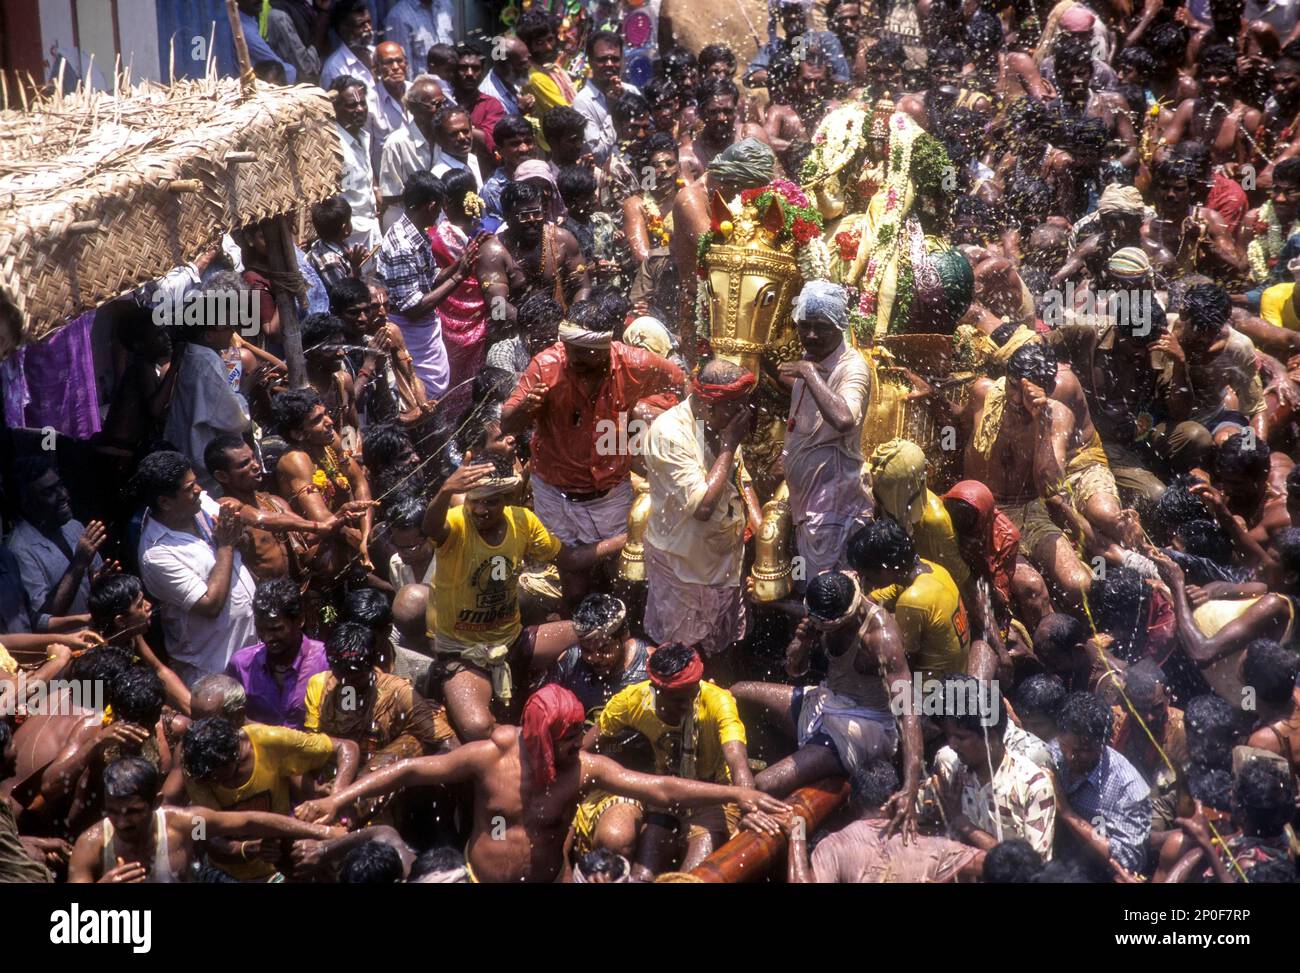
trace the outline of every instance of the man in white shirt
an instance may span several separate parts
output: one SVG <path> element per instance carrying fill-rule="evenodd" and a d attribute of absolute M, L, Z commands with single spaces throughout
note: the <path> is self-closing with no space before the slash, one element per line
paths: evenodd
<path fill-rule="evenodd" d="M 446 96 L 432 75 L 422 75 L 410 84 L 406 98 L 406 108 L 411 120 L 409 124 L 392 136 L 384 146 L 379 171 L 379 187 L 383 209 L 383 231 L 387 231 L 402 214 L 402 193 L 406 181 L 415 171 L 431 171 L 439 160 L 434 121 L 446 102 Z"/>
<path fill-rule="evenodd" d="M 343 153 L 343 169 L 341 179 L 342 194 L 351 207 L 353 233 L 347 239 L 347 246 L 363 246 L 368 251 L 378 243 L 379 235 L 378 209 L 371 155 L 371 136 L 367 128 L 369 115 L 363 82 L 349 76 L 341 76 L 332 83 L 331 90 L 337 94 L 334 103 L 337 131 Z"/>
<path fill-rule="evenodd" d="M 36 630 L 46 630 L 51 617 L 87 614 L 91 574 L 103 567 L 96 551 L 107 537 L 103 523 L 93 522 L 87 528 L 73 517 L 68 491 L 62 481 L 52 456 L 43 454 L 16 460 L 14 473 L 19 485 L 20 518 L 6 543 L 18 563 L 21 580 L 37 616 Z"/>
<path fill-rule="evenodd" d="M 455 169 L 467 170 L 474 175 L 476 190 L 481 188 L 483 183 L 478 159 L 473 150 L 473 130 L 469 113 L 459 106 L 449 106 L 442 111 L 438 118 L 436 133 L 440 157 L 431 170 L 440 179 L 448 172 Z"/>
<path fill-rule="evenodd" d="M 409 119 L 405 107 L 405 100 L 409 84 L 407 78 L 408 63 L 405 53 L 399 45 L 391 41 L 385 41 L 376 47 L 375 58 L 378 81 L 375 91 L 375 103 L 367 123 L 367 128 L 371 135 L 371 157 L 374 170 L 378 173 L 382 150 L 388 139 L 407 126 Z"/>
<path fill-rule="evenodd" d="M 236 502 L 220 506 L 202 490 L 188 460 L 176 452 L 163 451 L 144 457 L 133 483 L 147 506 L 138 550 L 142 581 L 160 607 L 171 666 L 189 687 L 205 674 L 224 671 L 233 652 L 258 640 L 253 622 L 252 600 L 255 584 L 235 547 L 243 531 Z"/>
<path fill-rule="evenodd" d="M 751 373 L 721 358 L 705 364 L 685 401 L 661 414 L 650 427 L 644 452 L 652 506 L 645 538 L 647 581 L 646 632 L 657 645 L 677 641 L 696 647 L 708 664 L 725 666 L 725 652 L 745 635 L 748 623 L 741 584 L 745 511 L 735 482 L 736 450 L 751 427 L 754 413 L 749 400 L 756 380 Z"/>
<path fill-rule="evenodd" d="M 428 49 L 437 43 L 454 44 L 457 39 L 450 0 L 401 0 L 388 11 L 385 25 L 387 38 L 402 45 L 407 52 L 413 64 L 422 70 L 426 64 Z"/>
<path fill-rule="evenodd" d="M 345 74 L 353 76 L 364 82 L 370 92 L 376 87 L 373 26 L 370 9 L 364 0 L 338 0 L 330 14 L 331 27 L 341 41 L 340 45 L 331 53 L 322 66 L 320 86 L 327 90 L 336 78 Z"/>
<path fill-rule="evenodd" d="M 597 162 L 603 164 L 617 145 L 617 135 L 610 113 L 610 101 L 623 93 L 641 94 L 637 88 L 620 80 L 623 56 L 622 36 L 613 31 L 597 31 L 588 42 L 588 54 L 592 77 L 574 99 L 572 107 L 587 119 L 585 137 L 588 150 L 592 152 Z"/>
<path fill-rule="evenodd" d="M 178 360 L 173 365 L 179 372 L 164 431 L 165 438 L 190 459 L 204 489 L 216 490 L 216 482 L 201 465 L 204 451 L 211 440 L 221 434 L 243 435 L 250 425 L 249 408 L 223 357 L 233 352 L 233 339 L 240 325 L 236 322 L 219 322 L 195 328 L 188 341 L 178 344 Z M 247 285 L 233 272 L 222 272 L 211 276 L 204 287 L 212 292 L 247 290 Z"/>

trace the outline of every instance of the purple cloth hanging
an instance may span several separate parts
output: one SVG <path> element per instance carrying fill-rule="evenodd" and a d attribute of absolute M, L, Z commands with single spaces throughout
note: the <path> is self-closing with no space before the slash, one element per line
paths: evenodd
<path fill-rule="evenodd" d="M 22 425 L 32 428 L 52 427 L 60 434 L 85 440 L 101 429 L 91 336 L 96 311 L 90 311 L 71 321 L 53 336 L 24 350 L 21 368 L 25 375 L 28 397 Z M 6 416 L 8 416 L 9 397 L 6 393 Z"/>

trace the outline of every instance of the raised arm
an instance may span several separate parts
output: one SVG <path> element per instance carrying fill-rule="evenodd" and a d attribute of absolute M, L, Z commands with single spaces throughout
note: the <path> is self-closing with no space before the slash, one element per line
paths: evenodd
<path fill-rule="evenodd" d="M 744 812 L 762 811 L 772 814 L 781 814 L 790 810 L 788 805 L 755 789 L 639 773 L 628 770 L 609 758 L 585 751 L 580 754 L 584 787 L 594 786 L 659 807 L 686 808 L 703 807 L 734 802 L 740 805 Z"/>

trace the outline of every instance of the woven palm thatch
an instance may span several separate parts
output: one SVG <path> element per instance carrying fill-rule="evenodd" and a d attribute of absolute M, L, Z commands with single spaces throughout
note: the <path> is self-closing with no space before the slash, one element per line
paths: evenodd
<path fill-rule="evenodd" d="M 70 318 L 117 297 L 193 258 L 218 241 L 223 231 L 311 205 L 339 190 L 342 160 L 330 97 L 314 86 L 277 87 L 259 83 L 243 98 L 238 80 L 210 77 L 202 80 L 123 87 L 116 95 L 90 92 L 40 101 L 23 111 L 0 111 L 0 357 L 51 334 Z"/>

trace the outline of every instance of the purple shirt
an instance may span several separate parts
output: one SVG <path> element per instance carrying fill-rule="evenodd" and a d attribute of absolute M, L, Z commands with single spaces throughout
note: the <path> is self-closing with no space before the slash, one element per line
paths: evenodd
<path fill-rule="evenodd" d="M 226 669 L 226 674 L 240 682 L 247 694 L 247 717 L 249 721 L 303 730 L 306 713 L 305 697 L 308 683 L 312 676 L 328 669 L 323 643 L 303 635 L 301 649 L 291 668 L 294 677 L 287 680 L 282 688 L 269 669 L 267 651 L 263 642 L 235 651 Z"/>

